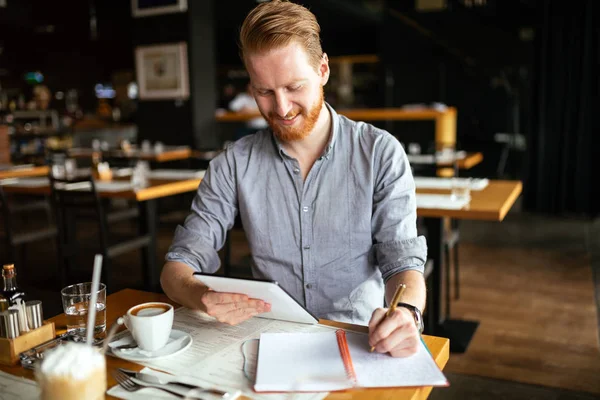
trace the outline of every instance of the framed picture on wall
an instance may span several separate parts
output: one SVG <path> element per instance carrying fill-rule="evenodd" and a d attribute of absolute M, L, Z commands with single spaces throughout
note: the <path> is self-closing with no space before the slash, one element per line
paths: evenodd
<path fill-rule="evenodd" d="M 189 83 L 187 49 L 187 43 L 181 41 L 180 43 L 146 46 L 140 46 L 135 49 L 136 71 L 139 90 L 139 96 L 140 100 L 180 99 L 185 99 L 189 98 Z"/>
<path fill-rule="evenodd" d="M 131 0 L 132 12 L 133 17 L 143 17 L 170 13 L 185 12 L 187 9 L 187 0 Z"/>

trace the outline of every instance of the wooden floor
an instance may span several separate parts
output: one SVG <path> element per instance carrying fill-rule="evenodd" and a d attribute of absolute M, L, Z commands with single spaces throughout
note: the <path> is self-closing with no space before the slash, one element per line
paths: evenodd
<path fill-rule="evenodd" d="M 600 357 L 593 283 L 589 257 L 585 255 L 563 254 L 557 250 L 495 247 L 484 247 L 466 244 L 461 246 L 461 299 L 452 303 L 452 313 L 455 318 L 480 320 L 480 325 L 466 353 L 452 355 L 446 369 L 449 372 L 482 376 L 600 394 Z"/>

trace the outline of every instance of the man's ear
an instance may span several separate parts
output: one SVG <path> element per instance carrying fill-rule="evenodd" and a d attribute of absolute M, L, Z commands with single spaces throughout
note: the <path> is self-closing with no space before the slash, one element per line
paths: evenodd
<path fill-rule="evenodd" d="M 323 54 L 320 65 L 319 66 L 319 72 L 321 79 L 321 85 L 324 86 L 328 81 L 330 73 L 329 62 L 328 57 L 326 53 L 323 53 Z"/>

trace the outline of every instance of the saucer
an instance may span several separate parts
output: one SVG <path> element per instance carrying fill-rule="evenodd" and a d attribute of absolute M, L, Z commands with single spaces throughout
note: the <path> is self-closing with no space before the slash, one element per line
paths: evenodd
<path fill-rule="evenodd" d="M 169 340 L 165 346 L 155 351 L 147 351 L 137 348 L 116 350 L 115 347 L 136 343 L 130 333 L 116 341 L 112 342 L 108 345 L 113 355 L 119 358 L 131 361 L 149 361 L 169 357 L 181 353 L 191 346 L 193 339 L 188 333 L 179 330 L 173 329 L 170 334 Z"/>

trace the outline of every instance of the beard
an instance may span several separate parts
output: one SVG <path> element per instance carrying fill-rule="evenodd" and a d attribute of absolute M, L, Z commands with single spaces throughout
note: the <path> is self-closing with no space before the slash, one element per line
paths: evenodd
<path fill-rule="evenodd" d="M 309 111 L 303 108 L 299 110 L 291 110 L 284 118 L 292 118 L 298 115 L 302 117 L 303 121 L 303 124 L 294 124 L 294 126 L 287 126 L 279 124 L 276 120 L 281 119 L 275 112 L 271 112 L 266 116 L 263 114 L 274 134 L 279 140 L 284 142 L 301 140 L 309 136 L 317 122 L 323 105 L 324 99 L 323 86 L 321 86 L 319 90 L 319 96 Z"/>

